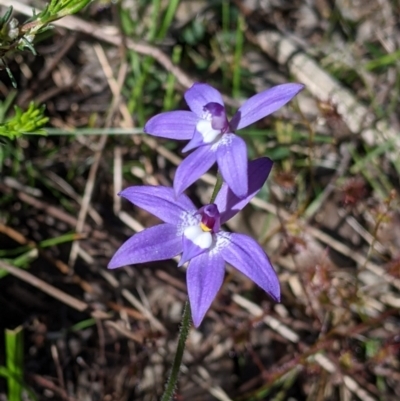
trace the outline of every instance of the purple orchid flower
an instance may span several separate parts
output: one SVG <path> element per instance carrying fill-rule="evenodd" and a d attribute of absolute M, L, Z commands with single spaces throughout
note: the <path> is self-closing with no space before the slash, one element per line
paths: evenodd
<path fill-rule="evenodd" d="M 237 213 L 255 196 L 265 182 L 272 167 L 272 161 L 267 158 L 260 158 L 249 163 L 248 173 L 251 178 L 246 196 L 240 200 L 224 183 L 214 202 L 198 209 L 184 193 L 176 197 L 173 189 L 160 186 L 135 186 L 124 189 L 120 194 L 131 202 L 160 218 L 164 223 L 144 230 L 128 239 L 117 251 L 109 263 L 108 268 L 115 268 L 127 265 L 169 259 L 182 253 L 179 266 L 189 261 L 187 272 L 187 285 L 194 326 L 199 326 L 223 282 L 225 262 L 232 265 L 262 288 L 276 301 L 280 301 L 280 288 L 278 279 L 266 254 L 255 240 L 245 235 L 221 231 L 220 226 Z"/>
<path fill-rule="evenodd" d="M 208 84 L 196 83 L 186 91 L 184 97 L 191 111 L 174 111 L 162 113 L 151 118 L 144 127 L 145 132 L 159 137 L 182 140 L 191 140 L 183 149 L 184 152 L 195 149 L 179 166 L 175 174 L 174 185 L 175 192 L 179 195 L 217 162 L 219 170 L 224 180 L 237 197 L 244 197 L 248 190 L 247 167 L 247 151 L 245 142 L 239 137 L 233 133 L 269 115 L 287 103 L 304 88 L 304 85 L 296 83 L 289 83 L 276 86 L 253 96 L 241 106 L 230 121 L 228 121 L 221 94 Z"/>

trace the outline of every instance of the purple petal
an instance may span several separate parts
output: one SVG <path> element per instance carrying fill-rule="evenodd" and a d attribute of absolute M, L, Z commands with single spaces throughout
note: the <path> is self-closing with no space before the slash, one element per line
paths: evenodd
<path fill-rule="evenodd" d="M 226 262 L 230 264 L 249 278 L 268 293 L 275 301 L 280 302 L 280 286 L 278 278 L 266 254 L 255 240 L 245 235 L 232 233 L 226 238 L 231 242 L 226 246 L 221 248 L 220 254 Z M 224 233 L 224 237 L 228 234 Z"/>
<path fill-rule="evenodd" d="M 179 261 L 178 267 L 182 266 L 183 264 L 201 254 L 208 251 L 209 245 L 208 247 L 200 246 L 201 244 L 199 245 L 192 241 L 184 235 L 182 240 L 183 246 L 183 251 L 180 262 Z M 212 242 L 212 238 L 210 233 L 203 233 L 204 237 L 208 234 L 211 240 Z M 202 240 L 203 244 L 206 241 Z"/>
<path fill-rule="evenodd" d="M 192 138 L 195 131 L 196 125 L 198 118 L 195 114 L 189 111 L 172 111 L 159 114 L 151 118 L 146 124 L 144 128 L 144 132 L 158 137 L 180 140 L 187 140 Z"/>
<path fill-rule="evenodd" d="M 180 194 L 194 182 L 210 169 L 216 160 L 216 153 L 211 150 L 211 146 L 205 145 L 196 150 L 183 160 L 177 169 L 174 180 L 174 188 L 176 193 Z"/>
<path fill-rule="evenodd" d="M 255 95 L 248 99 L 238 110 L 231 120 L 231 128 L 234 130 L 238 130 L 247 126 L 269 115 L 287 103 L 304 88 L 304 85 L 295 83 L 288 83 L 286 84 L 279 85 Z"/>
<path fill-rule="evenodd" d="M 248 190 L 245 198 L 241 199 L 236 196 L 228 186 L 226 183 L 223 184 L 215 200 L 215 202 L 221 215 L 221 224 L 226 222 L 246 206 L 256 194 L 260 191 L 272 169 L 273 163 L 267 156 L 248 162 Z"/>
<path fill-rule="evenodd" d="M 202 146 L 206 144 L 204 141 L 203 135 L 198 131 L 195 129 L 194 133 L 191 139 L 188 143 L 182 150 L 183 153 L 187 152 L 198 147 Z"/>
<path fill-rule="evenodd" d="M 187 281 L 188 293 L 192 314 L 193 322 L 196 328 L 200 325 L 206 313 L 222 285 L 224 277 L 225 269 L 224 270 L 225 262 L 217 253 L 212 256 L 208 253 L 205 253 L 191 260 L 187 270 Z"/>
<path fill-rule="evenodd" d="M 224 134 L 218 145 L 217 152 L 217 161 L 219 169 L 224 180 L 231 189 L 234 194 L 240 198 L 245 197 L 248 191 L 248 180 L 247 167 L 248 163 L 247 158 L 247 150 L 245 142 L 239 137 L 233 134 Z"/>
<path fill-rule="evenodd" d="M 203 249 L 195 244 L 189 240 L 185 238 L 183 240 L 183 252 L 180 260 L 178 264 L 178 267 L 180 267 L 186 263 L 188 261 L 203 253 L 208 251 L 208 249 Z"/>
<path fill-rule="evenodd" d="M 218 103 L 223 106 L 224 104 L 220 92 L 211 86 L 207 84 L 199 83 L 195 83 L 192 87 L 187 90 L 184 95 L 186 101 L 189 107 L 197 116 L 201 117 L 203 114 L 203 110 L 205 106 L 209 103 Z"/>
<path fill-rule="evenodd" d="M 137 206 L 156 216 L 165 222 L 168 223 L 177 225 L 183 213 L 190 211 L 196 211 L 197 209 L 188 197 L 184 194 L 177 196 L 172 188 L 160 186 L 133 186 L 125 189 L 118 194 L 125 198 Z"/>
<path fill-rule="evenodd" d="M 153 261 L 164 260 L 172 258 L 182 252 L 182 239 L 178 232 L 176 225 L 168 224 L 160 224 L 135 234 L 124 243 L 117 251 L 112 258 L 108 265 L 110 269 L 128 265 Z"/>

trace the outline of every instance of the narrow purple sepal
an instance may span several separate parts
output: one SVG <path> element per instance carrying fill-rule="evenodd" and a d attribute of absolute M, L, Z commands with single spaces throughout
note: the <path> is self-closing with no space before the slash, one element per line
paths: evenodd
<path fill-rule="evenodd" d="M 219 169 L 224 180 L 231 189 L 234 194 L 240 198 L 245 197 L 248 191 L 248 179 L 247 168 L 248 164 L 247 159 L 247 148 L 245 143 L 241 138 L 234 134 L 224 134 L 223 138 L 219 143 L 217 150 L 217 161 Z"/>
<path fill-rule="evenodd" d="M 233 117 L 230 124 L 233 130 L 239 130 L 271 114 L 283 106 L 287 103 L 304 88 L 304 85 L 296 83 L 288 83 L 286 84 L 278 85 L 253 96 L 246 101 L 238 110 Z"/>
<path fill-rule="evenodd" d="M 268 157 L 262 157 L 248 163 L 248 191 L 245 198 L 238 198 L 231 190 L 226 183 L 223 184 L 215 200 L 215 202 L 221 215 L 221 224 L 222 224 L 229 220 L 247 205 L 251 200 L 260 190 L 266 181 L 269 175 L 273 165 L 273 163 Z"/>
<path fill-rule="evenodd" d="M 193 323 L 195 327 L 199 326 L 221 287 L 223 282 L 225 270 L 225 262 L 217 253 L 212 256 L 208 253 L 205 253 L 191 260 L 187 270 L 187 283 L 188 293 L 192 314 Z"/>
<path fill-rule="evenodd" d="M 270 295 L 276 302 L 280 302 L 280 287 L 278 278 L 266 254 L 257 242 L 248 236 L 240 234 L 232 233 L 229 237 L 230 244 L 224 247 L 220 250 L 220 254 L 225 261 L 241 272 L 254 282 Z"/>
<path fill-rule="evenodd" d="M 204 111 L 204 107 L 209 103 L 217 103 L 223 106 L 224 105 L 222 97 L 219 91 L 207 84 L 201 83 L 196 83 L 185 92 L 184 96 L 187 103 L 192 112 L 194 112 L 197 116 L 201 117 Z"/>
<path fill-rule="evenodd" d="M 162 113 L 151 118 L 146 124 L 144 128 L 144 132 L 158 137 L 180 140 L 188 140 L 192 138 L 194 134 L 198 117 L 193 112 L 187 111 L 172 111 L 168 112 Z"/>
<path fill-rule="evenodd" d="M 177 196 L 172 188 L 160 186 L 133 186 L 125 189 L 118 194 L 125 198 L 137 206 L 156 216 L 166 223 L 177 224 L 182 215 L 183 214 L 189 211 L 196 211 L 197 209 L 188 197 L 183 194 Z"/>
<path fill-rule="evenodd" d="M 178 233 L 177 225 L 167 224 L 160 224 L 135 234 L 126 241 L 116 252 L 109 263 L 108 268 L 112 269 L 128 265 L 153 261 L 166 260 L 174 257 L 182 252 L 182 240 Z"/>
<path fill-rule="evenodd" d="M 216 160 L 216 154 L 209 145 L 205 145 L 195 150 L 181 162 L 177 169 L 174 180 L 174 188 L 177 195 L 181 194 L 188 187 L 205 173 L 209 170 Z"/>

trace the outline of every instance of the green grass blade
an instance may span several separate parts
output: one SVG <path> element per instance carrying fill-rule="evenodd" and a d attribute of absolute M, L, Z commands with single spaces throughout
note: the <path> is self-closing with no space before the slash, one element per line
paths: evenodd
<path fill-rule="evenodd" d="M 174 17 L 175 17 L 176 10 L 179 4 L 180 0 L 170 0 L 168 4 L 168 7 L 166 11 L 159 31 L 156 35 L 157 39 L 162 39 L 165 37 Z"/>
<path fill-rule="evenodd" d="M 38 400 L 36 396 L 32 390 L 22 381 L 17 377 L 10 372 L 5 366 L 0 366 L 0 377 L 2 377 L 7 380 L 9 380 L 13 379 L 13 380 L 18 382 L 23 389 L 29 396 L 32 401 L 38 401 Z"/>
<path fill-rule="evenodd" d="M 166 85 L 166 90 L 164 98 L 163 106 L 163 110 L 166 111 L 173 109 L 176 103 L 176 98 L 175 87 L 176 77 L 173 73 L 169 73 L 167 78 Z M 181 59 L 182 49 L 181 45 L 176 45 L 173 49 L 172 59 L 173 63 L 177 65 Z"/>
<path fill-rule="evenodd" d="M 44 239 L 46 240 L 40 241 L 37 245 L 30 243 L 32 244 L 28 244 L 9 250 L 0 250 L 0 258 L 5 257 L 12 258 L 10 257 L 19 255 L 24 252 L 29 252 L 33 248 L 37 247 L 41 249 L 48 247 L 55 246 L 65 243 L 74 241 L 79 238 L 76 233 L 67 233 L 54 238 Z"/>
<path fill-rule="evenodd" d="M 46 128 L 46 131 L 49 136 L 66 136 L 71 135 L 69 136 L 86 135 L 107 135 L 111 136 L 118 135 L 134 135 L 143 133 L 143 128 L 81 128 L 73 130 L 69 130 L 56 128 Z M 33 132 L 31 133 L 26 133 L 26 135 L 34 134 Z"/>
<path fill-rule="evenodd" d="M 160 0 L 153 0 L 152 2 L 152 6 L 151 21 L 149 30 L 148 35 L 148 41 L 152 42 L 157 36 L 157 28 L 159 25 L 159 18 L 160 14 L 161 2 Z"/>
<path fill-rule="evenodd" d="M 365 64 L 365 69 L 368 71 L 372 71 L 378 68 L 390 66 L 390 65 L 394 65 L 400 58 L 400 50 L 398 50 L 392 53 L 388 54 L 387 54 L 375 59 L 370 61 Z"/>
<path fill-rule="evenodd" d="M 8 392 L 8 401 L 22 401 L 22 392 L 24 388 L 21 384 L 23 381 L 23 351 L 24 347 L 23 340 L 23 330 L 21 325 L 14 330 L 5 330 L 6 359 L 6 365 L 7 369 L 11 374 L 11 376 L 7 378 Z"/>
<path fill-rule="evenodd" d="M 28 269 L 30 267 L 30 263 L 35 259 L 38 257 L 38 250 L 36 249 L 32 249 L 27 252 L 13 259 L 2 258 L 1 260 L 8 262 L 12 264 L 17 267 L 24 269 Z M 8 271 L 4 270 L 5 269 L 0 269 L 0 279 L 8 275 Z"/>
<path fill-rule="evenodd" d="M 363 158 L 358 159 L 356 163 L 351 167 L 350 172 L 354 174 L 361 172 L 375 160 L 380 156 L 394 150 L 394 146 L 396 138 L 392 138 L 384 142 L 378 146 L 374 149 L 370 150 Z"/>
<path fill-rule="evenodd" d="M 243 15 L 239 13 L 237 21 L 237 26 L 235 42 L 235 51 L 234 60 L 233 79 L 232 88 L 233 97 L 237 98 L 239 96 L 241 79 L 241 62 L 243 55 L 244 34 L 245 26 L 245 21 Z"/>

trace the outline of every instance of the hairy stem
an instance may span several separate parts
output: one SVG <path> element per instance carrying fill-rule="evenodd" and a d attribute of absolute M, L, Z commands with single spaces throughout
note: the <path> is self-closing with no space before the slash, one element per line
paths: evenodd
<path fill-rule="evenodd" d="M 186 342 L 189 332 L 190 327 L 191 315 L 189 301 L 187 301 L 184 306 L 181 327 L 178 341 L 177 350 L 174 359 L 172 367 L 166 386 L 164 393 L 160 401 L 168 401 L 172 400 L 178 379 Z M 210 203 L 213 203 L 223 183 L 222 177 L 219 171 L 217 175 L 217 179 L 211 198 Z"/>
<path fill-rule="evenodd" d="M 179 375 L 180 368 L 184 352 L 186 341 L 189 333 L 191 317 L 190 306 L 188 300 L 184 306 L 181 329 L 180 330 L 177 348 L 172 367 L 166 386 L 164 393 L 160 401 L 170 401 L 172 398 L 175 390 Z"/>

